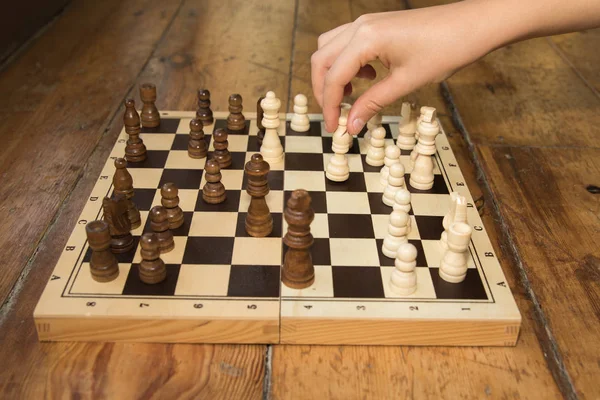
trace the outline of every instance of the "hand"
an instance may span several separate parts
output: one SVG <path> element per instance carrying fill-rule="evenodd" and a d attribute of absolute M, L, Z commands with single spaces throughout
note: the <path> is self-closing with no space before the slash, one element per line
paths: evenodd
<path fill-rule="evenodd" d="M 312 84 L 316 100 L 323 109 L 326 129 L 331 132 L 336 130 L 343 96 L 352 92 L 350 81 L 355 77 L 375 79 L 375 69 L 368 63 L 377 59 L 389 70 L 389 74 L 370 88 L 357 99 L 348 115 L 348 132 L 357 135 L 368 120 L 390 103 L 426 84 L 443 80 L 460 68 L 478 59 L 505 41 L 499 31 L 494 31 L 494 25 L 500 25 L 490 13 L 496 10 L 487 9 L 489 15 L 482 14 L 483 1 L 468 1 L 443 6 L 403 11 L 363 15 L 354 22 L 340 26 L 321 35 L 318 40 L 318 50 L 312 55 Z"/>

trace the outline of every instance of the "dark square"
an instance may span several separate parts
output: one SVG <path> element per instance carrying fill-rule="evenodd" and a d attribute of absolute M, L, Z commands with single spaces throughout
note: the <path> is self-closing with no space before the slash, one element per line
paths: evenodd
<path fill-rule="evenodd" d="M 357 267 L 333 266 L 332 270 L 334 298 L 383 298 L 385 297 L 380 267 Z"/>
<path fill-rule="evenodd" d="M 128 162 L 127 167 L 130 168 L 164 168 L 169 154 L 169 150 L 148 150 L 146 159 L 141 162 Z"/>
<path fill-rule="evenodd" d="M 231 268 L 227 296 L 234 297 L 279 297 L 280 279 L 280 266 L 239 265 L 233 265 Z"/>
<path fill-rule="evenodd" d="M 327 216 L 329 228 L 329 237 L 332 238 L 376 238 L 375 237 L 371 215 L 367 214 L 328 214 Z"/>
<path fill-rule="evenodd" d="M 357 136 L 361 138 L 367 133 L 368 129 L 366 125 L 362 127 L 362 129 Z"/>
<path fill-rule="evenodd" d="M 324 171 L 324 167 L 323 154 L 319 153 L 285 153 L 285 170 L 306 171 Z"/>
<path fill-rule="evenodd" d="M 380 172 L 382 168 L 382 166 L 373 166 L 369 165 L 366 161 L 366 154 L 361 154 L 361 160 L 364 173 L 365 172 Z"/>
<path fill-rule="evenodd" d="M 386 132 L 385 140 L 386 139 L 391 139 L 393 138 L 390 125 L 386 123 L 385 123 L 383 124 L 382 125 Z M 366 124 L 361 131 L 357 136 L 362 138 L 366 134 L 368 130 Z"/>
<path fill-rule="evenodd" d="M 336 182 L 326 179 L 326 191 L 333 191 L 356 192 L 367 192 L 365 179 L 363 172 L 350 172 L 349 177 L 346 181 L 342 182 Z"/>
<path fill-rule="evenodd" d="M 313 263 L 313 265 L 321 265 L 326 266 L 331 265 L 331 260 L 329 238 L 314 238 L 314 243 L 310 250 Z M 282 259 L 282 265 L 283 265 L 286 253 L 288 249 L 287 245 L 283 244 Z"/>
<path fill-rule="evenodd" d="M 162 174 L 159 184 L 159 188 L 166 183 L 170 182 L 175 184 L 178 189 L 199 189 L 201 182 L 203 170 L 199 169 L 165 169 Z"/>
<path fill-rule="evenodd" d="M 252 153 L 255 152 L 260 152 L 260 148 L 261 146 L 258 141 L 258 137 L 253 135 L 254 136 L 249 136 L 248 140 L 247 151 Z M 279 136 L 280 141 L 285 153 L 285 136 Z"/>
<path fill-rule="evenodd" d="M 230 153 L 232 160 L 232 164 L 228 167 L 224 169 L 237 170 L 244 170 L 245 162 L 245 157 L 246 153 L 244 152 L 230 152 Z M 213 152 L 209 152 L 207 160 L 211 159 L 213 156 Z"/>
<path fill-rule="evenodd" d="M 147 211 L 151 209 L 153 201 L 157 191 L 156 189 L 138 189 L 134 188 L 134 196 L 132 199 L 138 208 L 138 210 Z"/>
<path fill-rule="evenodd" d="M 283 226 L 282 225 L 283 217 L 282 213 L 271 213 L 273 220 L 273 229 L 270 235 L 266 237 L 274 237 L 281 238 Z M 244 212 L 245 213 L 239 213 L 238 216 L 235 237 L 252 237 L 245 231 L 245 219 L 248 213 Z"/>
<path fill-rule="evenodd" d="M 333 153 L 332 148 L 332 137 L 322 137 L 322 141 L 323 151 L 325 153 Z M 348 154 L 360 154 L 360 149 L 358 141 L 355 135 L 353 138 L 353 142 L 347 153 Z"/>
<path fill-rule="evenodd" d="M 410 185 L 410 173 L 405 175 L 406 188 L 412 193 L 419 193 L 442 194 L 449 194 L 448 188 L 444 179 L 442 175 L 437 175 L 439 174 L 434 175 L 434 180 L 432 189 L 426 190 L 420 190 L 415 188 Z"/>
<path fill-rule="evenodd" d="M 249 131 L 250 122 L 247 118 L 246 120 L 244 129 L 239 131 L 230 131 L 227 127 L 227 120 L 225 119 L 219 119 L 215 121 L 214 126 L 213 132 L 217 129 L 221 128 L 226 130 L 228 134 L 237 135 L 247 135 Z"/>
<path fill-rule="evenodd" d="M 224 202 L 217 204 L 210 204 L 205 202 L 202 197 L 202 193 L 199 193 L 196 203 L 195 207 L 195 211 L 232 212 L 237 212 L 239 208 L 240 196 L 240 190 L 226 190 L 226 199 Z"/>
<path fill-rule="evenodd" d="M 269 171 L 267 178 L 270 190 L 283 190 L 283 183 L 284 171 Z M 247 186 L 247 175 L 244 173 L 242 185 L 242 190 L 246 190 Z"/>
<path fill-rule="evenodd" d="M 130 269 L 122 293 L 123 295 L 140 296 L 173 296 L 175 293 L 176 286 L 180 269 L 180 265 L 176 264 L 166 264 L 167 275 L 165 280 L 156 284 L 147 284 L 141 281 L 139 277 L 139 264 L 133 264 Z"/>
<path fill-rule="evenodd" d="M 139 236 L 133 236 L 133 245 L 132 249 L 127 252 L 123 253 L 113 253 L 118 263 L 128 264 L 132 263 L 137 251 L 138 246 L 140 238 Z M 89 246 L 84 256 L 83 262 L 90 262 L 92 253 L 92 250 Z"/>
<path fill-rule="evenodd" d="M 450 283 L 443 280 L 439 275 L 439 268 L 429 268 L 433 284 L 436 294 L 436 298 L 441 299 L 481 300 L 488 300 L 478 269 L 469 268 L 464 281 L 460 283 Z"/>
<path fill-rule="evenodd" d="M 367 193 L 371 212 L 371 214 L 382 214 L 389 215 L 393 211 L 393 207 L 385 205 L 382 200 L 383 193 L 373 193 L 369 192 Z"/>
<path fill-rule="evenodd" d="M 327 213 L 327 207 L 326 194 L 325 192 L 309 191 L 309 194 L 311 198 L 311 206 L 315 213 Z M 284 191 L 284 206 L 285 208 L 290 197 L 291 197 L 292 191 Z"/>
<path fill-rule="evenodd" d="M 183 259 L 183 264 L 216 264 L 229 265 L 231 264 L 234 241 L 234 237 L 188 237 Z"/>
<path fill-rule="evenodd" d="M 177 130 L 180 123 L 180 119 L 168 118 L 161 118 L 159 126 L 152 128 L 146 127 L 142 127 L 141 133 L 176 133 Z"/>
<path fill-rule="evenodd" d="M 412 152 L 412 150 L 406 150 L 402 149 L 399 151 L 401 151 L 400 155 L 403 156 L 410 156 L 410 155 Z"/>
<path fill-rule="evenodd" d="M 298 132 L 294 131 L 291 127 L 291 121 L 286 121 L 286 136 L 314 136 L 318 137 L 321 136 L 321 121 L 310 121 L 310 126 L 308 131 L 304 132 Z"/>
<path fill-rule="evenodd" d="M 408 242 L 416 247 L 417 251 L 417 267 L 426 267 L 427 265 L 426 259 L 421 241 L 419 240 L 409 240 Z M 381 266 L 395 266 L 395 259 L 385 256 L 382 251 L 383 239 L 376 239 L 378 253 Z"/>
<path fill-rule="evenodd" d="M 171 147 L 171 150 L 183 150 L 187 151 L 188 149 L 189 138 L 189 134 L 180 134 L 176 135 L 173 143 Z M 208 149 L 212 135 L 206 135 L 205 134 L 204 139 L 207 145 L 207 149 Z"/>
<path fill-rule="evenodd" d="M 442 223 L 444 216 L 426 216 L 416 215 L 415 218 L 421 240 L 439 240 L 444 229 Z"/>
<path fill-rule="evenodd" d="M 171 229 L 172 234 L 175 236 L 188 236 L 192 221 L 193 217 L 193 212 L 184 212 L 184 221 L 183 225 L 176 229 Z M 144 227 L 144 232 L 152 232 L 151 226 L 151 222 L 150 218 L 147 218 L 146 223 Z"/>

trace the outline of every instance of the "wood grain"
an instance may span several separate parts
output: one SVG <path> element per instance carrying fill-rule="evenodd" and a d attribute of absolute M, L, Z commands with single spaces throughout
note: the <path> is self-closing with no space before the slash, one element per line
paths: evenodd
<path fill-rule="evenodd" d="M 584 31 L 555 36 L 549 38 L 550 43 L 556 46 L 557 51 L 562 55 L 575 71 L 597 91 L 595 92 L 600 92 L 600 70 L 598 66 L 600 63 L 600 55 L 597 50 L 600 39 L 600 28 Z"/>

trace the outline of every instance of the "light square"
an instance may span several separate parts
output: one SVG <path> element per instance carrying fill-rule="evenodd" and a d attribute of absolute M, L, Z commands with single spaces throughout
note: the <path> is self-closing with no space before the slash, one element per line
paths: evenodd
<path fill-rule="evenodd" d="M 80 272 L 75 280 L 70 293 L 73 294 L 84 293 L 107 294 L 105 295 L 114 294 L 120 295 L 122 293 L 131 265 L 132 264 L 118 264 L 119 270 L 119 274 L 117 278 L 110 282 L 98 282 L 93 279 L 91 275 L 89 263 L 82 263 Z"/>
<path fill-rule="evenodd" d="M 414 269 L 417 276 L 417 287 L 415 292 L 409 295 L 405 295 L 405 296 L 394 293 L 391 288 L 391 277 L 394 267 L 380 267 L 384 289 L 385 298 L 396 298 L 419 299 L 435 299 L 436 297 L 435 291 L 430 273 L 428 268 L 418 267 Z"/>
<path fill-rule="evenodd" d="M 364 175 L 367 191 L 371 193 L 383 193 L 385 188 L 380 182 L 380 172 L 365 172 Z"/>
<path fill-rule="evenodd" d="M 414 215 L 444 216 L 450 211 L 450 196 L 446 194 L 443 195 L 437 194 L 411 193 L 411 203 Z"/>
<path fill-rule="evenodd" d="M 184 133 L 189 134 L 190 130 L 190 129 L 189 125 L 192 119 L 193 118 L 181 118 L 178 127 L 176 131 L 176 133 L 180 134 Z M 208 131 L 204 130 L 205 134 Z M 212 131 L 213 130 L 209 131 L 212 132 Z"/>
<path fill-rule="evenodd" d="M 178 196 L 180 200 L 179 207 L 185 212 L 189 212 L 194 211 L 197 198 L 200 192 L 194 189 L 178 189 Z M 158 189 L 153 200 L 152 207 L 159 205 L 162 205 L 161 201 L 162 197 L 160 188 Z"/>
<path fill-rule="evenodd" d="M 175 295 L 184 296 L 184 295 L 193 296 L 227 296 L 228 287 L 230 272 L 230 265 L 210 265 L 182 264 L 180 270 L 175 291 Z"/>
<path fill-rule="evenodd" d="M 360 154 L 346 154 L 346 158 L 348 162 L 349 172 L 363 172 L 363 167 L 362 160 Z M 323 153 L 323 166 L 327 166 L 334 154 L 328 153 Z"/>
<path fill-rule="evenodd" d="M 322 171 L 284 171 L 284 189 L 290 191 L 298 189 L 304 189 L 308 191 L 325 191 L 325 173 Z"/>
<path fill-rule="evenodd" d="M 321 137 L 295 136 L 286 137 L 286 147 L 285 149 L 286 153 L 322 153 L 323 151 L 322 141 Z"/>
<path fill-rule="evenodd" d="M 333 132 L 328 132 L 325 126 L 325 125 L 324 121 L 321 121 L 321 127 L 322 137 L 331 137 L 333 136 Z"/>
<path fill-rule="evenodd" d="M 410 215 L 411 227 L 411 228 L 407 237 L 410 240 L 416 240 L 420 239 L 420 236 L 418 228 L 415 217 L 414 215 Z"/>
<path fill-rule="evenodd" d="M 235 237 L 238 213 L 236 212 L 194 212 L 193 218 L 190 227 L 189 236 L 220 237 Z"/>
<path fill-rule="evenodd" d="M 399 135 L 398 128 L 399 124 L 397 123 L 389 123 L 389 127 L 393 138 L 396 139 Z"/>
<path fill-rule="evenodd" d="M 327 218 L 327 214 L 316 213 L 313 221 L 310 225 L 310 231 L 314 238 L 329 238 L 329 227 Z M 284 217 L 283 224 L 283 234 L 285 235 L 287 232 L 288 224 Z"/>
<path fill-rule="evenodd" d="M 132 176 L 134 184 L 134 187 L 139 189 L 143 188 L 147 188 L 156 189 L 158 186 L 163 172 L 163 168 L 129 168 L 128 170 Z"/>
<path fill-rule="evenodd" d="M 249 136 L 257 136 L 258 132 L 258 128 L 257 121 L 256 119 L 251 119 L 250 122 L 248 133 Z"/>
<path fill-rule="evenodd" d="M 226 190 L 241 190 L 242 186 L 243 176 L 244 172 L 243 170 L 239 170 L 221 169 L 222 179 L 221 177 L 221 182 L 224 186 Z M 201 182 L 201 188 L 203 188 L 206 183 L 206 177 L 204 173 Z"/>
<path fill-rule="evenodd" d="M 131 231 L 132 235 L 135 236 L 141 236 L 144 232 L 145 225 L 147 221 L 149 213 L 148 211 L 140 211 L 140 215 L 141 225 L 137 228 Z"/>
<path fill-rule="evenodd" d="M 175 134 L 143 134 L 143 133 L 139 135 L 148 150 L 170 150 L 172 145 L 175 138 Z"/>
<path fill-rule="evenodd" d="M 278 213 L 283 211 L 283 201 L 284 195 L 283 191 L 277 191 L 271 190 L 265 198 L 270 211 Z M 247 212 L 251 201 L 251 197 L 245 190 L 241 191 L 239 209 L 240 212 Z"/>
<path fill-rule="evenodd" d="M 313 284 L 307 288 L 303 289 L 296 289 L 290 288 L 283 284 L 281 285 L 282 297 L 294 297 L 311 298 L 318 297 L 333 298 L 333 285 L 332 270 L 330 266 L 314 266 L 315 274 L 315 279 Z"/>
<path fill-rule="evenodd" d="M 282 238 L 265 238 L 243 237 L 235 237 L 232 260 L 232 265 L 281 265 L 282 259 Z"/>
<path fill-rule="evenodd" d="M 281 162 L 277 163 L 274 163 L 270 162 L 269 164 L 271 172 L 272 171 L 280 171 L 284 170 L 285 160 L 285 155 L 284 153 L 284 158 Z M 247 152 L 245 156 L 245 163 L 247 163 L 251 158 L 253 154 L 261 153 L 259 152 Z"/>
<path fill-rule="evenodd" d="M 228 150 L 231 152 L 246 152 L 248 145 L 248 135 L 228 135 Z M 211 140 L 209 146 L 208 151 L 214 151 L 214 140 Z"/>
<path fill-rule="evenodd" d="M 388 232 L 389 219 L 389 215 L 382 215 L 376 214 L 378 215 L 371 215 L 375 237 L 378 239 L 384 239 Z"/>
<path fill-rule="evenodd" d="M 180 264 L 182 263 L 186 245 L 187 240 L 187 236 L 174 236 L 175 248 L 167 253 L 161 253 L 160 257 L 165 264 Z M 140 250 L 141 252 L 141 247 L 139 244 L 134 258 L 133 263 L 140 263 L 142 260 Z"/>
<path fill-rule="evenodd" d="M 169 154 L 166 161 L 165 168 L 170 169 L 203 169 L 206 162 L 206 158 L 196 159 L 189 157 L 188 152 L 180 150 L 172 150 Z"/>
<path fill-rule="evenodd" d="M 332 239 L 330 241 L 331 263 L 335 266 L 379 266 L 379 262 L 377 246 L 375 239 Z"/>
<path fill-rule="evenodd" d="M 428 267 L 440 267 L 441 261 L 444 254 L 444 250 L 439 240 L 423 240 L 421 241 L 423 249 L 427 262 Z M 467 268 L 476 268 L 474 260 L 470 251 L 469 250 L 467 261 Z M 468 249 L 471 250 L 471 248 Z"/>
<path fill-rule="evenodd" d="M 370 206 L 367 193 L 361 192 L 326 192 L 327 208 L 327 212 L 331 214 L 370 214 Z"/>

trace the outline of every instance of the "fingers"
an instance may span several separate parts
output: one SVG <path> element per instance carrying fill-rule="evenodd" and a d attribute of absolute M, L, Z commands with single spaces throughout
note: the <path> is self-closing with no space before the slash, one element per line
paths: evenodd
<path fill-rule="evenodd" d="M 318 37 L 318 49 L 319 49 L 328 43 L 336 36 L 342 32 L 346 29 L 351 25 L 351 23 L 347 23 L 342 25 L 341 25 L 329 31 L 322 34 Z"/>
<path fill-rule="evenodd" d="M 398 69 L 384 78 L 384 79 L 372 86 L 359 97 L 354 103 L 348 116 L 348 132 L 351 134 L 358 134 L 362 129 L 368 120 L 378 113 L 382 111 L 383 107 L 387 106 L 399 98 L 411 92 L 413 88 L 407 77 L 411 75 L 403 73 Z"/>

